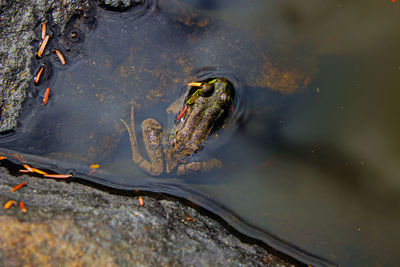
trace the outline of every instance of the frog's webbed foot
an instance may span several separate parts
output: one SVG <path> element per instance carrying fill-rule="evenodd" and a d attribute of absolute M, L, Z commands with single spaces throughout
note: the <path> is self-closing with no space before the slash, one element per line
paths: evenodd
<path fill-rule="evenodd" d="M 158 176 L 163 172 L 164 165 L 162 145 L 161 144 L 161 139 L 163 130 L 161 125 L 153 119 L 146 119 L 142 124 L 142 129 L 145 146 L 149 157 L 151 162 L 147 160 L 141 155 L 139 151 L 135 132 L 134 115 L 134 107 L 132 102 L 131 115 L 131 122 L 129 126 L 122 118 L 121 120 L 127 129 L 128 131 L 131 145 L 132 155 L 132 159 L 134 163 L 138 164 L 138 166 L 151 175 Z"/>
<path fill-rule="evenodd" d="M 222 164 L 220 160 L 214 158 L 207 161 L 201 162 L 193 162 L 180 165 L 177 169 L 177 174 L 180 175 L 187 175 L 191 173 L 206 172 L 211 170 L 212 169 L 221 168 Z"/>

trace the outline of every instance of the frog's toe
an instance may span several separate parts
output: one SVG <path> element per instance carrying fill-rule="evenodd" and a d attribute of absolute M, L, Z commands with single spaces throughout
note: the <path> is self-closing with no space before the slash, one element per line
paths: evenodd
<path fill-rule="evenodd" d="M 219 160 L 214 158 L 207 161 L 201 162 L 193 162 L 185 164 L 178 166 L 177 170 L 177 174 L 180 175 L 187 175 L 192 173 L 205 172 L 218 168 L 222 168 L 222 162 Z"/>

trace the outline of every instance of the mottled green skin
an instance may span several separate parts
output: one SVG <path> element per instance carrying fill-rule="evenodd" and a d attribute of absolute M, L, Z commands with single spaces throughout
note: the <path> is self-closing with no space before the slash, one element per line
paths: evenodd
<path fill-rule="evenodd" d="M 186 163 L 188 157 L 197 152 L 210 134 L 227 114 L 230 112 L 234 96 L 232 84 L 224 78 L 218 78 L 211 80 L 203 81 L 203 85 L 197 88 L 193 88 L 187 97 L 180 110 L 187 106 L 185 113 L 177 120 L 177 124 L 171 132 L 166 136 L 163 135 L 163 128 L 159 122 L 151 118 L 144 120 L 142 124 L 143 137 L 145 146 L 150 162 L 143 158 L 140 153 L 137 144 L 134 124 L 133 105 L 131 115 L 131 126 L 122 120 L 129 132 L 131 144 L 133 161 L 138 164 L 140 168 L 152 175 L 157 176 L 164 172 L 170 173 L 176 170 L 178 175 L 183 175 L 191 172 L 204 171 L 223 166 L 218 159 L 213 159 L 203 162 L 196 162 Z M 193 94 L 196 89 L 200 89 L 197 93 Z"/>
<path fill-rule="evenodd" d="M 213 92 L 207 97 L 198 96 L 192 105 L 188 105 L 187 110 L 179 121 L 177 125 L 170 134 L 169 143 L 169 149 L 166 150 L 166 171 L 169 172 L 175 168 L 180 163 L 184 163 L 189 156 L 193 154 L 198 150 L 214 128 L 215 124 L 222 115 L 230 110 L 233 99 L 233 89 L 231 83 L 224 79 L 217 79 L 212 85 L 203 85 L 203 87 L 214 87 L 208 89 Z"/>

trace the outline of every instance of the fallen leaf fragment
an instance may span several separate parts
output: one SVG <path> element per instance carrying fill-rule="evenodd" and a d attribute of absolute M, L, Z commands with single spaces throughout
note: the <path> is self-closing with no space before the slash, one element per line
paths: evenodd
<path fill-rule="evenodd" d="M 46 21 L 42 23 L 41 30 L 41 36 L 42 40 L 44 40 L 46 36 L 46 26 L 47 22 Z"/>
<path fill-rule="evenodd" d="M 30 172 L 34 172 L 32 168 L 33 167 L 28 166 L 30 165 L 24 164 L 23 163 L 23 167 Z"/>
<path fill-rule="evenodd" d="M 64 56 L 62 54 L 59 50 L 55 49 L 54 50 L 54 51 L 59 59 L 64 66 L 66 63 Z"/>
<path fill-rule="evenodd" d="M 176 120 L 180 120 L 182 116 L 183 116 L 186 111 L 188 106 L 186 104 L 183 109 L 177 117 Z"/>
<path fill-rule="evenodd" d="M 41 57 L 46 47 L 49 40 L 49 35 L 46 35 L 41 44 L 38 50 L 37 55 L 39 57 Z"/>
<path fill-rule="evenodd" d="M 13 154 L 15 155 L 13 156 L 22 162 L 26 162 L 22 156 L 17 154 Z"/>
<path fill-rule="evenodd" d="M 51 88 L 47 88 L 45 92 L 45 94 L 43 100 L 42 105 L 45 105 L 47 102 L 49 97 L 50 89 Z"/>
<path fill-rule="evenodd" d="M 28 184 L 26 182 L 22 182 L 24 183 L 21 183 L 17 185 L 11 189 L 11 192 L 17 191 L 18 190 L 24 186 Z"/>
<path fill-rule="evenodd" d="M 142 197 L 143 196 L 139 196 L 138 202 L 139 200 L 139 205 L 142 206 L 144 205 L 144 201 Z"/>
<path fill-rule="evenodd" d="M 10 200 L 6 202 L 4 206 L 4 209 L 8 209 L 13 205 L 15 204 L 16 206 L 17 202 L 13 200 Z"/>
<path fill-rule="evenodd" d="M 72 176 L 72 174 L 48 174 L 44 175 L 44 177 L 49 178 L 64 179 L 68 178 Z"/>
<path fill-rule="evenodd" d="M 43 175 L 47 175 L 47 173 L 39 169 L 33 168 L 31 166 L 32 171 L 39 174 Z"/>
<path fill-rule="evenodd" d="M 21 211 L 23 212 L 27 212 L 27 207 L 26 209 L 25 205 L 23 201 L 20 201 L 19 206 Z"/>
<path fill-rule="evenodd" d="M 44 68 L 45 67 L 41 66 L 38 72 L 34 78 L 34 82 L 37 86 L 38 85 L 40 78 L 44 69 Z"/>
<path fill-rule="evenodd" d="M 199 87 L 203 84 L 200 82 L 191 82 L 186 85 L 189 86 Z"/>

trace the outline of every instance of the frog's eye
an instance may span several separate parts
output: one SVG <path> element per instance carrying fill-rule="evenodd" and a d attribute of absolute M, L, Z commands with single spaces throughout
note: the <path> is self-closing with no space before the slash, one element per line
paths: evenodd
<path fill-rule="evenodd" d="M 213 90 L 213 86 L 209 84 L 204 84 L 201 89 L 201 95 L 203 96 L 207 96 L 211 95 Z"/>

